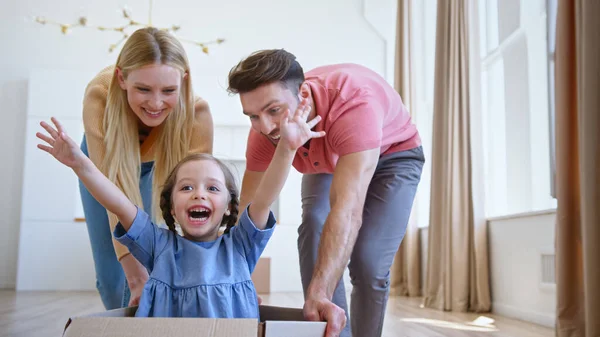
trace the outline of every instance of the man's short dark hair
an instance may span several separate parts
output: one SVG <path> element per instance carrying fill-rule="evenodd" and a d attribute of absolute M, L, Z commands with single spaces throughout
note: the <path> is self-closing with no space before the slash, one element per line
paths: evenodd
<path fill-rule="evenodd" d="M 296 95 L 301 85 L 305 80 L 303 69 L 297 61 L 294 55 L 282 49 L 272 49 L 268 50 L 262 50 L 255 52 L 240 62 L 230 70 L 228 80 L 228 92 L 236 94 L 249 92 L 263 85 L 278 82 L 284 85 Z"/>

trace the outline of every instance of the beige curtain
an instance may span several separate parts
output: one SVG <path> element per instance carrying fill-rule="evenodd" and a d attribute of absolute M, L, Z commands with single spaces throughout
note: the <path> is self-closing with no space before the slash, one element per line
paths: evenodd
<path fill-rule="evenodd" d="M 481 186 L 474 184 L 473 173 L 473 165 L 471 127 L 479 127 L 471 124 L 470 118 L 468 24 L 467 0 L 437 1 L 437 14 L 433 124 L 432 171 L 427 273 L 424 292 L 424 306 L 441 310 L 485 312 L 491 310 L 486 224 L 479 201 Z"/>
<path fill-rule="evenodd" d="M 390 294 L 402 296 L 421 296 L 420 276 L 421 272 L 420 265 L 420 243 L 417 223 L 414 214 L 415 206 L 417 201 L 415 201 L 404 238 L 396 255 L 391 270 L 391 275 Z M 411 82 L 411 68 L 410 23 L 411 13 L 410 4 L 411 0 L 398 0 L 398 5 L 396 31 L 395 83 L 395 87 L 414 118 L 414 104 L 413 93 L 410 89 Z"/>
<path fill-rule="evenodd" d="M 600 92 L 600 19 L 600 2 L 585 0 L 559 0 L 557 16 L 555 99 L 556 107 L 556 188 L 558 202 L 556 232 L 557 322 L 557 337 L 600 337 L 600 162 Z"/>

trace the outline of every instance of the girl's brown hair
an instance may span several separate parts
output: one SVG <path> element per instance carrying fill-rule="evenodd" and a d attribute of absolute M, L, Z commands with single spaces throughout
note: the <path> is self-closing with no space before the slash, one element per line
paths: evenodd
<path fill-rule="evenodd" d="M 177 178 L 177 174 L 181 166 L 186 163 L 192 161 L 196 161 L 207 160 L 212 161 L 220 167 L 225 177 L 225 183 L 229 197 L 229 206 L 230 214 L 223 216 L 221 226 L 226 225 L 225 234 L 229 233 L 230 230 L 236 223 L 239 211 L 239 193 L 234 176 L 228 166 L 220 160 L 209 154 L 200 153 L 196 153 L 187 156 L 174 167 L 167 178 L 160 195 L 160 206 L 163 218 L 167 226 L 173 233 L 178 234 L 175 225 L 175 220 L 171 213 L 173 207 L 172 202 L 172 197 L 173 191 Z"/>

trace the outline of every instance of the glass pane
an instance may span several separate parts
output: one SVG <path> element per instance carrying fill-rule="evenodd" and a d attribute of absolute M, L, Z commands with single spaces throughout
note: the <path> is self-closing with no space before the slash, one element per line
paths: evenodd
<path fill-rule="evenodd" d="M 530 75 L 531 71 L 528 56 L 528 46 L 526 37 L 521 35 L 503 50 L 505 93 L 505 108 L 507 167 L 508 212 L 512 214 L 530 211 L 532 199 L 531 176 L 531 151 L 530 147 L 531 141 L 531 119 L 530 106 L 533 99 L 532 92 L 529 88 L 530 80 L 535 80 Z M 545 90 L 545 85 L 540 86 Z"/>
<path fill-rule="evenodd" d="M 497 48 L 499 44 L 498 19 L 498 0 L 478 0 L 479 36 L 479 52 L 482 59 L 486 57 L 492 51 Z"/>
<path fill-rule="evenodd" d="M 483 153 L 482 160 L 483 158 L 484 182 L 484 190 L 486 198 L 484 203 L 485 215 L 489 217 L 492 214 L 494 214 L 495 210 L 491 202 L 492 188 L 492 184 L 493 178 L 490 169 L 490 164 L 491 160 L 490 157 L 492 154 L 489 147 L 489 132 L 490 128 L 489 123 L 489 109 L 488 86 L 489 81 L 488 79 L 489 75 L 487 69 L 483 69 L 481 73 L 480 83 L 483 85 L 480 91 L 481 105 L 482 140 L 484 144 L 483 147 Z"/>
<path fill-rule="evenodd" d="M 487 0 L 478 0 L 478 16 L 479 40 L 479 48 L 480 58 L 483 59 L 487 56 L 487 16 L 486 12 L 487 8 Z"/>
<path fill-rule="evenodd" d="M 497 2 L 498 8 L 498 36 L 500 41 L 503 41 L 519 28 L 521 15 L 520 14 L 520 0 L 501 0 Z M 530 1 L 532 0 L 525 0 Z"/>
<path fill-rule="evenodd" d="M 498 0 L 487 0 L 486 21 L 487 53 L 489 53 L 498 47 L 499 43 L 499 32 L 498 28 L 499 26 L 498 19 L 499 21 L 498 10 Z"/>
<path fill-rule="evenodd" d="M 486 199 L 486 215 L 489 217 L 507 214 L 507 172 L 506 149 L 506 117 L 505 108 L 504 79 L 504 61 L 500 58 L 495 62 L 491 63 L 488 71 L 483 73 L 482 80 L 483 89 L 482 102 L 483 112 L 485 123 L 485 127 L 483 131 L 483 137 L 486 144 L 484 153 L 485 163 Z"/>
<path fill-rule="evenodd" d="M 550 54 L 555 52 L 556 28 L 557 3 L 557 0 L 548 0 L 548 7 L 547 5 L 548 11 L 547 13 L 548 17 L 548 27 L 547 25 L 548 33 L 547 32 L 548 39 L 548 49 Z"/>

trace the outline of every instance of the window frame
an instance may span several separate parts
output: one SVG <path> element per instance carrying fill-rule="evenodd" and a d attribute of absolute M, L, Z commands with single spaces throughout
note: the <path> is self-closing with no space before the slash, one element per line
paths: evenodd
<path fill-rule="evenodd" d="M 546 0 L 547 41 L 548 63 L 547 67 L 548 87 L 548 92 L 549 134 L 550 167 L 550 192 L 552 197 L 556 199 L 556 146 L 555 121 L 556 117 L 555 108 L 555 72 L 552 71 L 555 69 L 555 56 L 556 26 L 557 0 Z"/>

